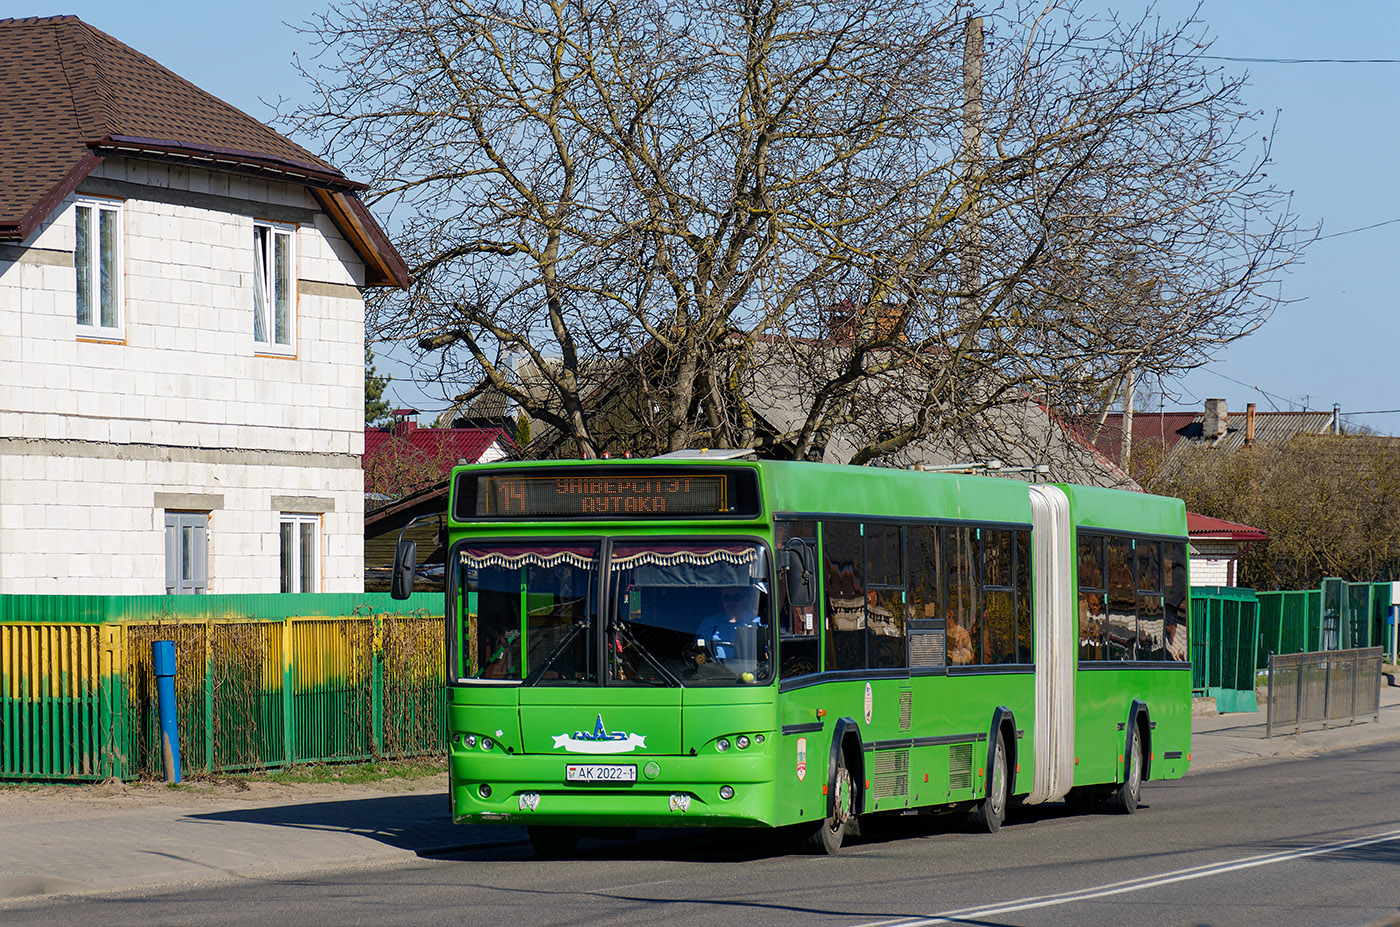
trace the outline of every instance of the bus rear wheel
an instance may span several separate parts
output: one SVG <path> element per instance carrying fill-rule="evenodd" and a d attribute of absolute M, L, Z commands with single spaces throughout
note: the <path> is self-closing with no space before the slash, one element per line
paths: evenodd
<path fill-rule="evenodd" d="M 1127 763 L 1124 782 L 1120 783 L 1109 795 L 1106 803 L 1109 810 L 1120 814 L 1131 814 L 1137 809 L 1140 799 L 1143 762 L 1142 738 L 1134 729 L 1130 734 L 1126 757 Z"/>
<path fill-rule="evenodd" d="M 988 775 L 986 796 L 969 815 L 969 825 L 978 832 L 993 833 L 999 829 L 1004 820 L 1008 801 L 1009 780 L 1005 745 L 1003 735 L 998 731 L 991 766 Z"/>
<path fill-rule="evenodd" d="M 538 856 L 547 859 L 557 859 L 571 856 L 576 852 L 581 835 L 577 829 L 563 827 L 529 826 L 528 833 L 530 843 Z"/>
<path fill-rule="evenodd" d="M 814 852 L 832 856 L 838 853 L 854 819 L 854 784 L 847 767 L 844 750 L 838 750 L 836 767 L 829 785 L 829 793 L 831 797 L 831 812 L 825 819 L 812 827 L 807 838 L 808 848 Z"/>

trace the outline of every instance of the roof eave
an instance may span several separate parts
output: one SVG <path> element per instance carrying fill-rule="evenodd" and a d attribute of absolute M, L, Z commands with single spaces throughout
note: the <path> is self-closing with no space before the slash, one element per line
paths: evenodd
<path fill-rule="evenodd" d="M 18 219 L 0 220 L 0 241 L 23 242 L 47 219 L 58 206 L 103 160 L 103 156 L 89 151 L 44 195 Z"/>
<path fill-rule="evenodd" d="M 347 191 L 367 190 L 369 185 L 348 179 L 338 171 L 326 166 L 257 152 L 224 148 L 166 139 L 155 139 L 116 135 L 109 135 L 86 142 L 89 149 L 99 153 L 116 154 L 145 159 L 177 161 L 217 170 L 265 175 L 311 187 Z"/>
<path fill-rule="evenodd" d="M 366 264 L 366 286 L 394 286 L 405 290 L 411 281 L 407 265 L 359 198 L 352 193 L 312 188 L 312 193 Z"/>

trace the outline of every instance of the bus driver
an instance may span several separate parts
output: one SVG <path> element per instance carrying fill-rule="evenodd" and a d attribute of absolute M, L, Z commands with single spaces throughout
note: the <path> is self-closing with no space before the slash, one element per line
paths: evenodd
<path fill-rule="evenodd" d="M 715 659 L 721 662 L 734 659 L 755 660 L 756 630 L 762 623 L 758 613 L 758 589 L 752 586 L 724 587 L 720 592 L 721 608 L 701 621 L 697 629 L 697 638 L 710 648 Z"/>

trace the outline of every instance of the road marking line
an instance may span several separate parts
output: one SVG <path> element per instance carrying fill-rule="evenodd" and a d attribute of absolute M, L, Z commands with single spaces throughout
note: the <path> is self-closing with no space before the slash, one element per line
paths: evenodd
<path fill-rule="evenodd" d="M 897 921 L 884 920 L 856 925 L 862 927 L 925 927 L 964 920 L 970 917 L 986 917 L 1091 900 L 1253 868 L 1382 843 L 1400 840 L 1400 829 L 1349 840 L 1322 844 L 1310 848 L 1278 852 L 1189 868 L 1051 895 L 1036 896 L 984 906 L 953 910 L 922 917 L 917 916 Z"/>

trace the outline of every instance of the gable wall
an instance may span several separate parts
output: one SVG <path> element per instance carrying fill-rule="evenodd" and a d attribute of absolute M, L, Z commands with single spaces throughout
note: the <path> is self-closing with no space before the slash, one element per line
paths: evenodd
<path fill-rule="evenodd" d="M 357 591 L 362 585 L 363 325 L 363 264 L 301 186 L 126 159 L 110 159 L 79 186 L 79 193 L 122 200 L 124 335 L 122 344 L 78 340 L 75 318 L 74 210 L 71 196 L 24 245 L 0 250 L 0 592 L 158 593 L 164 590 L 164 510 L 173 498 L 197 495 L 221 505 L 210 512 L 210 592 L 275 592 L 278 588 L 278 505 L 293 497 L 322 518 L 322 591 Z M 258 356 L 253 343 L 253 218 L 296 224 L 296 354 L 291 357 Z"/>

